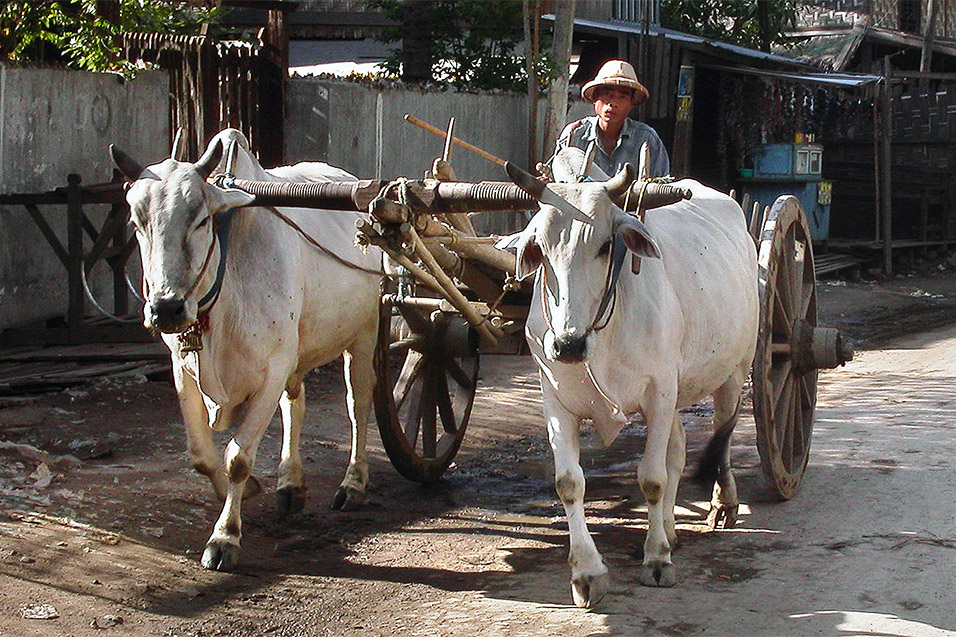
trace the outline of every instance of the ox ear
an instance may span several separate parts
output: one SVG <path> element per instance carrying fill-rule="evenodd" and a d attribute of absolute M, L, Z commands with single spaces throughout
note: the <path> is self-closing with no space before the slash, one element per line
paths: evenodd
<path fill-rule="evenodd" d="M 196 170 L 203 179 L 207 178 L 218 164 L 222 156 L 223 150 L 222 142 L 219 138 L 215 138 L 198 161 L 194 164 Z"/>
<path fill-rule="evenodd" d="M 110 144 L 109 149 L 113 161 L 125 177 L 130 181 L 134 181 L 138 180 L 144 171 L 144 167 L 134 160 L 128 155 L 113 144 Z"/>
<path fill-rule="evenodd" d="M 511 163 L 506 161 L 504 165 L 506 171 L 510 179 L 523 190 L 536 199 L 540 198 L 546 187 L 545 183 L 535 178 L 534 176 Z"/>
<path fill-rule="evenodd" d="M 516 246 L 516 255 L 515 276 L 519 281 L 523 280 L 536 271 L 542 265 L 543 255 L 540 245 L 536 242 L 533 228 L 527 228 L 521 235 Z"/>
<path fill-rule="evenodd" d="M 653 258 L 661 258 L 661 252 L 656 242 L 647 227 L 635 216 L 617 210 L 614 223 L 614 231 L 616 235 L 620 234 L 629 250 L 639 256 Z"/>

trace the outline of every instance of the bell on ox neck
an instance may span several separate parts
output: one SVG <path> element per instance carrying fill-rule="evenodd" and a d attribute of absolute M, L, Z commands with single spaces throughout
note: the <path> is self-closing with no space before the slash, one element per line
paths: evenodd
<path fill-rule="evenodd" d="M 180 352 L 183 353 L 201 351 L 203 348 L 201 331 L 196 330 L 190 330 L 179 334 L 178 338 L 180 345 Z"/>

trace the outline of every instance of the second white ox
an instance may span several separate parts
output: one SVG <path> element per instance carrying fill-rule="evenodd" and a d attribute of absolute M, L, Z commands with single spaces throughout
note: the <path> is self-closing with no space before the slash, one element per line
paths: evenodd
<path fill-rule="evenodd" d="M 376 249 L 365 253 L 353 245 L 355 213 L 283 209 L 304 235 L 269 209 L 249 206 L 253 196 L 206 182 L 231 142 L 238 144 L 234 176 L 265 181 L 323 181 L 355 179 L 350 174 L 323 163 L 305 163 L 265 171 L 250 153 L 247 140 L 239 131 L 228 129 L 216 135 L 196 165 L 171 159 L 145 168 L 112 146 L 113 159 L 131 182 L 127 196 L 144 266 L 145 326 L 160 332 L 171 353 L 174 380 L 187 432 L 189 451 L 195 469 L 208 476 L 224 505 L 203 553 L 202 564 L 209 569 L 229 570 L 237 563 L 241 534 L 240 501 L 261 490 L 252 472 L 259 443 L 278 406 L 282 408 L 283 436 L 277 488 L 280 515 L 301 510 L 306 496 L 298 441 L 305 411 L 304 375 L 344 353 L 348 410 L 352 428 L 352 451 L 345 477 L 333 499 L 332 508 L 349 509 L 363 502 L 368 479 L 365 441 L 374 383 L 372 360 L 376 340 L 381 256 Z M 236 421 L 240 422 L 221 460 L 211 430 L 224 430 Z M 320 243 L 321 248 L 309 244 L 304 234 Z"/>
<path fill-rule="evenodd" d="M 646 448 L 638 469 L 639 484 L 648 504 L 648 530 L 639 580 L 647 586 L 672 586 L 675 581 L 671 552 L 676 545 L 674 506 L 685 459 L 685 437 L 677 409 L 713 395 L 715 439 L 726 443 L 738 417 L 740 393 L 753 359 L 758 326 L 758 285 L 756 252 L 740 207 L 730 197 L 689 179 L 674 184 L 692 191 L 692 199 L 648 211 L 646 225 L 614 204 L 634 179 L 630 166 L 605 183 L 544 184 L 509 165 L 510 177 L 540 201 L 540 208 L 517 242 L 517 277 L 538 273 L 525 333 L 532 353 L 540 368 L 544 413 L 554 457 L 556 490 L 565 508 L 569 526 L 572 597 L 578 606 L 594 606 L 608 590 L 608 570 L 589 533 L 584 510 L 585 479 L 579 461 L 579 425 L 590 418 L 606 445 L 615 439 L 630 414 L 641 412 L 647 421 Z M 719 472 L 714 490 L 712 520 L 733 524 L 738 496 L 730 466 L 729 447 L 717 445 Z M 615 287 L 610 275 L 612 255 L 624 249 L 643 258 L 639 274 L 632 274 L 628 260 Z"/>

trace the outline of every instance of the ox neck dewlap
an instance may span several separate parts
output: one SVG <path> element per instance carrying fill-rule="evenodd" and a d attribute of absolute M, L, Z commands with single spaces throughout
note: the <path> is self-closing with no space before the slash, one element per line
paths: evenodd
<path fill-rule="evenodd" d="M 616 306 L 616 288 L 628 249 L 622 236 L 616 235 L 612 245 L 612 252 L 605 280 L 605 288 L 595 317 L 585 334 L 601 330 L 607 326 Z M 542 264 L 540 277 L 542 299 L 541 303 L 543 316 L 549 330 L 554 332 L 547 298 L 546 269 Z"/>

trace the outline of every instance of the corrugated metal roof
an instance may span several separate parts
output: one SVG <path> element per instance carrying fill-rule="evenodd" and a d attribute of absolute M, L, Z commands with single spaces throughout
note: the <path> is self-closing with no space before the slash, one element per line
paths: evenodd
<path fill-rule="evenodd" d="M 686 44 L 702 49 L 715 56 L 726 58 L 748 59 L 777 66 L 796 69 L 805 68 L 810 68 L 808 64 L 780 55 L 747 48 L 676 31 L 652 25 L 648 29 L 648 34 L 654 36 L 663 36 L 669 40 Z M 627 34 L 638 36 L 644 33 L 644 28 L 640 25 L 615 22 L 603 22 L 581 19 L 574 19 L 575 28 L 617 34 Z M 553 14 L 542 16 L 542 19 L 554 20 Z"/>
<path fill-rule="evenodd" d="M 759 69 L 740 66 L 729 66 L 714 64 L 700 64 L 705 68 L 741 74 L 758 76 L 821 84 L 825 85 L 850 88 L 859 87 L 874 83 L 884 79 L 881 75 L 842 73 L 801 72 L 797 73 L 783 71 Z"/>

